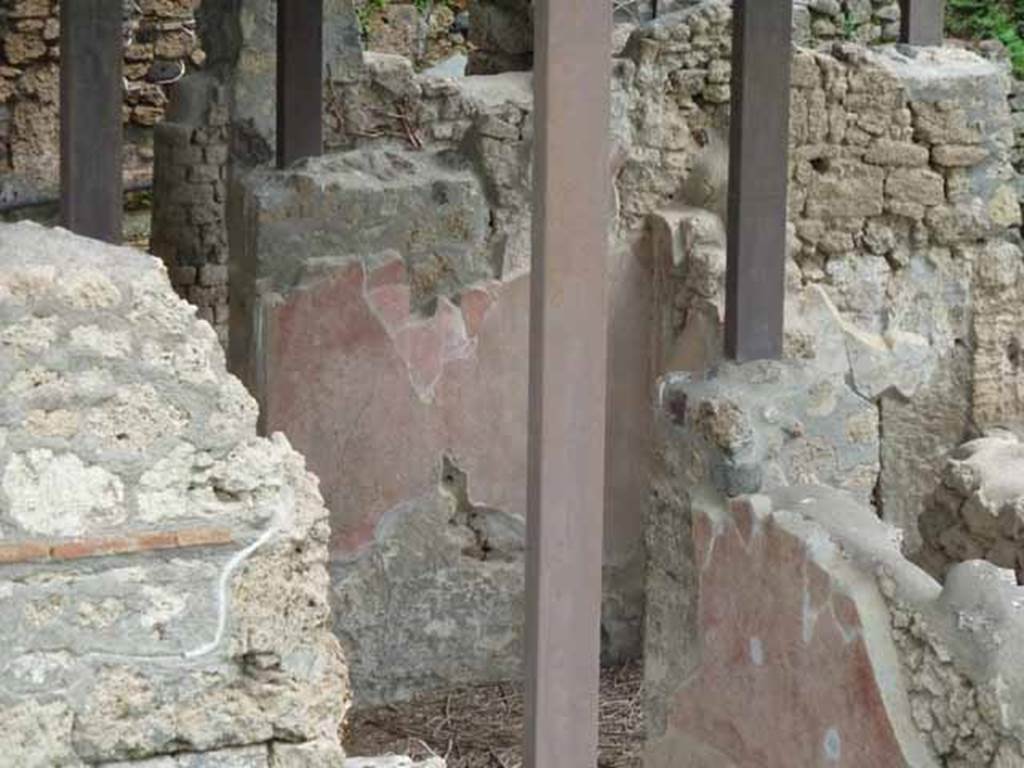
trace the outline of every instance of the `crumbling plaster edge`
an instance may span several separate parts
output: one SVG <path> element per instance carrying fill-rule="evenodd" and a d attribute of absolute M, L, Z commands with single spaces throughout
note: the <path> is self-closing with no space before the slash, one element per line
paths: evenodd
<path fill-rule="evenodd" d="M 905 592 L 916 596 L 917 601 L 937 599 L 941 587 L 916 566 L 903 558 L 897 540 L 888 536 L 884 525 L 866 508 L 862 508 L 865 520 L 851 521 L 842 513 L 828 523 L 800 512 L 800 507 L 821 501 L 802 492 L 815 490 L 797 485 L 772 494 L 748 497 L 755 518 L 762 526 L 769 520 L 806 543 L 806 559 L 820 566 L 842 590 L 855 600 L 861 615 L 860 635 L 863 640 L 890 723 L 907 765 L 917 768 L 938 768 L 939 764 L 913 720 L 905 672 L 891 630 L 890 607 L 877 581 L 880 569 L 892 568 Z M 870 531 L 877 524 L 879 531 Z"/>
<path fill-rule="evenodd" d="M 795 486 L 747 498 L 762 521 L 769 519 L 808 543 L 807 557 L 820 565 L 853 596 L 862 612 L 867 608 L 869 614 L 862 622 L 863 637 L 897 738 L 912 766 L 939 766 L 926 733 L 919 729 L 911 715 L 909 673 L 895 643 L 894 611 L 908 613 L 923 620 L 929 648 L 964 677 L 980 696 L 996 686 L 1011 706 L 1000 711 L 1001 722 L 988 722 L 1004 745 L 1008 739 L 1024 744 L 1024 724 L 1021 707 L 1012 707 L 1012 702 L 1022 701 L 1022 679 L 1004 666 L 1011 661 L 998 653 L 1013 638 L 1005 636 L 1024 634 L 1024 617 L 1008 613 L 1001 619 L 1002 639 L 973 635 L 967 616 L 946 588 L 901 554 L 899 532 L 872 515 L 868 509 L 842 499 L 842 495 L 831 489 Z M 1010 571 L 1001 588 L 1018 592 L 1024 604 L 1024 588 L 1017 587 Z M 989 564 L 972 562 L 958 566 L 969 570 L 976 567 L 999 571 Z M 815 515 L 802 512 L 799 507 L 814 503 Z M 722 508 L 713 513 L 723 517 L 728 513 Z M 859 509 L 863 515 L 849 514 Z"/>

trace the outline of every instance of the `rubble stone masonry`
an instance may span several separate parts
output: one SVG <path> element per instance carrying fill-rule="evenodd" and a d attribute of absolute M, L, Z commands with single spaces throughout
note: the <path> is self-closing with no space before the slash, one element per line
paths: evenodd
<path fill-rule="evenodd" d="M 343 765 L 338 730 L 348 705 L 347 668 L 338 643 L 329 630 L 326 508 L 303 460 L 282 436 L 256 437 L 256 404 L 225 368 L 223 352 L 213 331 L 173 291 L 158 259 L 24 222 L 0 227 L 0 725 L 0 766 L 14 768 L 108 766 L 164 768 L 306 768 Z"/>
<path fill-rule="evenodd" d="M 8 0 L 0 5 L 0 204 L 55 193 L 59 172 L 59 3 L 55 0 Z M 152 163 L 151 129 L 162 118 L 167 101 L 167 85 L 202 63 L 205 57 L 198 43 L 193 15 L 198 0 L 130 0 L 125 3 L 124 118 L 126 133 L 125 175 L 128 183 L 147 181 Z"/>

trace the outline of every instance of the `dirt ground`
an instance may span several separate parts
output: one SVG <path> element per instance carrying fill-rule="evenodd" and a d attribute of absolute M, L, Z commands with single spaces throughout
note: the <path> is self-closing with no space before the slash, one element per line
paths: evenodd
<path fill-rule="evenodd" d="M 403 704 L 351 711 L 344 739 L 346 751 L 352 755 L 408 754 L 420 758 L 434 754 L 446 757 L 448 768 L 520 768 L 523 719 L 522 688 L 517 682 L 440 691 L 424 695 Z M 641 695 L 642 668 L 639 664 L 602 670 L 600 714 L 600 752 L 598 764 L 601 768 L 639 768 L 643 734 Z"/>

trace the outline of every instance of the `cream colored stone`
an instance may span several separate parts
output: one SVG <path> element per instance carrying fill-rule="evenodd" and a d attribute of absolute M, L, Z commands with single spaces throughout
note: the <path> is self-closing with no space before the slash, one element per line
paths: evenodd
<path fill-rule="evenodd" d="M 994 193 L 988 205 L 988 213 L 993 223 L 999 226 L 1008 227 L 1020 226 L 1022 222 L 1021 209 L 1021 203 L 1014 188 L 1009 185 L 1002 185 Z"/>
<path fill-rule="evenodd" d="M 126 519 L 127 513 L 124 507 L 124 486 L 119 478 L 99 466 L 88 466 L 75 454 L 55 454 L 47 449 L 35 449 L 12 457 L 4 472 L 2 486 L 10 504 L 10 513 L 15 522 L 27 532 L 32 534 L 76 536 L 118 525 Z"/>

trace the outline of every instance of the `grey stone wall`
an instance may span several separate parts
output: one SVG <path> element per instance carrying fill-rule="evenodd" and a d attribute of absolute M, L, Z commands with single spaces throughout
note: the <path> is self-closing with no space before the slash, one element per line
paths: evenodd
<path fill-rule="evenodd" d="M 188 304 L 174 295 L 160 261 L 131 249 L 114 247 L 30 224 L 0 225 L 0 680 L 0 763 L 18 768 L 85 765 L 292 768 L 341 764 L 338 728 L 348 705 L 347 668 L 338 643 L 329 630 L 326 512 L 314 479 L 283 437 L 257 438 L 255 404 L 238 380 L 227 374 L 216 335 Z"/>
<path fill-rule="evenodd" d="M 205 0 L 197 13 L 200 34 L 208 55 L 208 69 L 228 87 L 232 126 L 232 153 L 236 159 L 248 165 L 266 162 L 273 158 L 276 124 L 276 3 L 271 0 Z M 324 0 L 324 82 L 346 81 L 360 67 L 361 47 L 359 27 L 351 0 Z"/>

